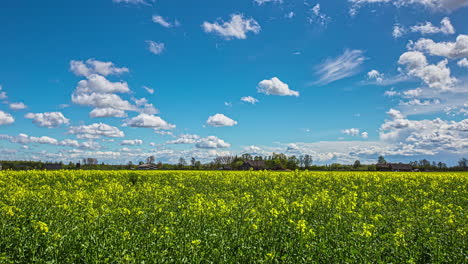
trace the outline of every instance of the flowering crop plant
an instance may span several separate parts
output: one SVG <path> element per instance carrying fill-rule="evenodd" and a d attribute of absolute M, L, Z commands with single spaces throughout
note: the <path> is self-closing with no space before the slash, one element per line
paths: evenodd
<path fill-rule="evenodd" d="M 217 171 L 91 171 L 0 171 L 0 263 L 268 263 L 466 263 L 468 259 L 467 233 L 468 229 L 468 173 L 323 172 Z"/>

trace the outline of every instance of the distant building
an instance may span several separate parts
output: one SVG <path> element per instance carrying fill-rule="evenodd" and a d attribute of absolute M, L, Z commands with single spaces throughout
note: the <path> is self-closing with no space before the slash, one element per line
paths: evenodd
<path fill-rule="evenodd" d="M 376 170 L 379 171 L 385 171 L 404 172 L 409 172 L 413 171 L 413 169 L 412 165 L 408 164 L 398 163 L 388 163 L 384 164 L 376 164 Z"/>
<path fill-rule="evenodd" d="M 262 170 L 266 169 L 266 165 L 264 161 L 262 160 L 247 160 L 249 161 L 244 161 L 244 162 L 241 167 L 242 170 L 251 170 L 249 169 L 258 170 Z"/>
<path fill-rule="evenodd" d="M 156 170 L 158 169 L 157 165 L 153 164 L 140 164 L 142 165 L 138 165 L 137 169 L 140 170 Z"/>
<path fill-rule="evenodd" d="M 44 164 L 44 169 L 47 170 L 61 170 L 63 166 L 61 165 L 63 164 L 57 163 L 53 164 Z"/>

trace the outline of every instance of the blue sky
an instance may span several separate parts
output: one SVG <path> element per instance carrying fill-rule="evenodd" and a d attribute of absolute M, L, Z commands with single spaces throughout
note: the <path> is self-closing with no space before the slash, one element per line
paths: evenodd
<path fill-rule="evenodd" d="M 316 163 L 350 163 L 357 159 L 371 163 L 381 154 L 391 161 L 406 161 L 424 158 L 452 163 L 468 153 L 468 86 L 466 80 L 468 76 L 468 1 L 385 0 L 309 1 L 284 0 L 206 1 L 133 0 L 31 1 L 5 1 L 0 4 L 0 59 L 0 159 L 12 159 L 77 161 L 87 156 L 110 163 L 137 162 L 152 154 L 163 162 L 176 162 L 179 157 L 195 157 L 206 162 L 219 155 L 251 154 L 268 155 L 275 151 L 292 155 L 311 154 Z"/>

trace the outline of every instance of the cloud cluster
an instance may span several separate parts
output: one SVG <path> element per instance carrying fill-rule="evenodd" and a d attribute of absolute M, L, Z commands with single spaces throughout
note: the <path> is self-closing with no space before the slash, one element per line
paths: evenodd
<path fill-rule="evenodd" d="M 197 135 L 188 134 L 184 134 L 175 139 L 176 140 L 167 141 L 166 144 L 195 144 L 196 149 L 197 148 L 204 149 L 214 149 L 229 148 L 231 145 L 223 140 L 218 138 L 215 136 L 210 136 L 203 138 Z"/>
<path fill-rule="evenodd" d="M 420 23 L 416 25 L 415 25 L 410 28 L 412 32 L 419 32 L 424 35 L 429 34 L 433 34 L 440 33 L 448 35 L 449 34 L 454 34 L 455 30 L 451 23 L 450 19 L 448 17 L 444 17 L 441 21 L 441 26 L 439 27 L 435 26 L 430 22 Z"/>
<path fill-rule="evenodd" d="M 407 73 L 411 76 L 414 76 L 419 78 L 426 84 L 431 88 L 442 90 L 448 90 L 452 88 L 457 81 L 457 79 L 451 76 L 450 68 L 447 67 L 448 61 L 444 59 L 437 64 L 429 64 L 425 55 L 418 51 L 410 51 L 402 54 L 399 59 L 398 63 L 406 66 Z"/>
<path fill-rule="evenodd" d="M 35 124 L 41 127 L 54 128 L 58 127 L 62 125 L 68 125 L 70 120 L 64 116 L 61 112 L 46 112 L 44 113 L 29 113 L 25 115 L 25 118 L 30 119 L 32 119 Z"/>
<path fill-rule="evenodd" d="M 84 149 L 98 149 L 101 147 L 98 143 L 90 141 L 81 143 L 75 140 L 67 139 L 60 141 L 54 138 L 46 136 L 38 137 L 30 136 L 26 134 L 22 133 L 17 136 L 3 135 L 0 134 L 0 140 L 7 140 L 11 142 L 11 143 L 15 143 L 20 144 L 25 146 L 29 144 L 47 144 L 51 145 L 60 146 L 74 147 Z"/>
<path fill-rule="evenodd" d="M 246 18 L 245 20 L 242 14 L 231 14 L 231 20 L 227 22 L 222 22 L 224 21 L 211 23 L 205 21 L 202 25 L 202 27 L 206 33 L 214 33 L 225 38 L 225 39 L 229 40 L 233 38 L 242 39 L 247 39 L 247 33 L 250 32 L 257 34 L 260 32 L 261 28 L 257 21 L 252 18 Z"/>
<path fill-rule="evenodd" d="M 134 139 L 136 140 L 124 140 L 119 144 L 122 145 L 127 145 L 131 146 L 138 145 L 142 145 L 143 143 L 143 141 L 138 139 Z"/>
<path fill-rule="evenodd" d="M 289 89 L 289 88 L 288 84 L 284 83 L 279 79 L 276 77 L 271 78 L 273 79 L 267 79 L 262 81 L 258 83 L 257 88 L 258 93 L 263 93 L 267 95 L 271 95 L 290 96 L 294 96 L 298 97 L 300 92 Z"/>
<path fill-rule="evenodd" d="M 105 62 L 96 60 L 92 58 L 85 61 L 77 60 L 72 60 L 70 63 L 70 69 L 75 75 L 80 76 L 89 76 L 93 74 L 97 74 L 105 76 L 112 75 L 118 75 L 129 72 L 129 69 L 125 67 L 116 67 L 113 62 Z"/>
<path fill-rule="evenodd" d="M 102 123 L 96 123 L 89 125 L 73 126 L 68 129 L 68 133 L 71 134 L 76 135 L 77 138 L 82 139 L 97 139 L 103 137 L 109 137 L 114 138 L 119 137 L 123 137 L 125 136 L 124 132 L 123 132 L 116 127 L 112 126 Z"/>
<path fill-rule="evenodd" d="M 420 39 L 414 43 L 410 43 L 409 47 L 414 50 L 426 52 L 434 56 L 441 56 L 453 59 L 468 57 L 468 35 L 461 35 L 456 38 L 455 42 L 436 42 L 431 39 L 427 39 L 423 38 Z"/>
<path fill-rule="evenodd" d="M 231 127 L 237 125 L 237 121 L 234 120 L 228 117 L 223 114 L 219 114 L 219 113 L 212 116 L 210 116 L 206 122 L 206 123 L 208 126 L 217 127 Z"/>
<path fill-rule="evenodd" d="M 356 15 L 359 8 L 364 5 L 369 4 L 376 4 L 391 3 L 397 7 L 401 7 L 413 5 L 422 6 L 436 12 L 450 12 L 455 10 L 461 8 L 468 6 L 468 2 L 465 0 L 348 0 L 352 5 L 350 12 L 351 15 Z"/>
<path fill-rule="evenodd" d="M 15 110 L 22 110 L 27 108 L 27 107 L 24 103 L 20 102 L 15 102 L 17 103 L 10 103 L 9 105 L 10 109 Z"/>

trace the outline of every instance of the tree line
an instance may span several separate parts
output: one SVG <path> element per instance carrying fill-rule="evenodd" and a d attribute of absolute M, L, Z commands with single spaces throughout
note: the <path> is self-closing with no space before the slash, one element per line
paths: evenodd
<path fill-rule="evenodd" d="M 377 170 L 376 164 L 362 164 L 358 159 L 352 164 L 345 164 L 335 163 L 323 165 L 315 165 L 311 155 L 289 156 L 282 153 L 273 153 L 272 155 L 266 156 L 253 156 L 249 154 L 245 154 L 238 156 L 219 156 L 215 158 L 211 162 L 203 163 L 193 157 L 188 161 L 184 157 L 180 157 L 177 164 L 162 163 L 161 161 L 157 162 L 155 156 L 150 156 L 144 161 L 139 161 L 136 165 L 131 161 L 124 165 L 114 165 L 101 163 L 95 158 L 85 158 L 76 163 L 71 162 L 67 164 L 60 162 L 20 161 L 0 161 L 1 168 L 4 170 L 19 170 L 46 169 L 48 165 L 53 164 L 59 165 L 60 169 L 67 169 L 71 170 L 75 169 L 90 170 L 120 170 L 137 169 L 139 165 L 146 164 L 153 164 L 157 169 L 166 170 L 241 170 L 245 168 L 244 163 L 250 161 L 260 162 L 261 166 L 260 169 L 275 170 L 297 170 L 338 171 L 373 171 Z M 462 157 L 455 166 L 450 167 L 442 162 L 430 161 L 425 159 L 408 163 L 415 169 L 422 171 L 464 171 L 468 170 L 468 160 Z M 383 156 L 379 156 L 377 164 L 386 164 L 387 162 Z"/>

